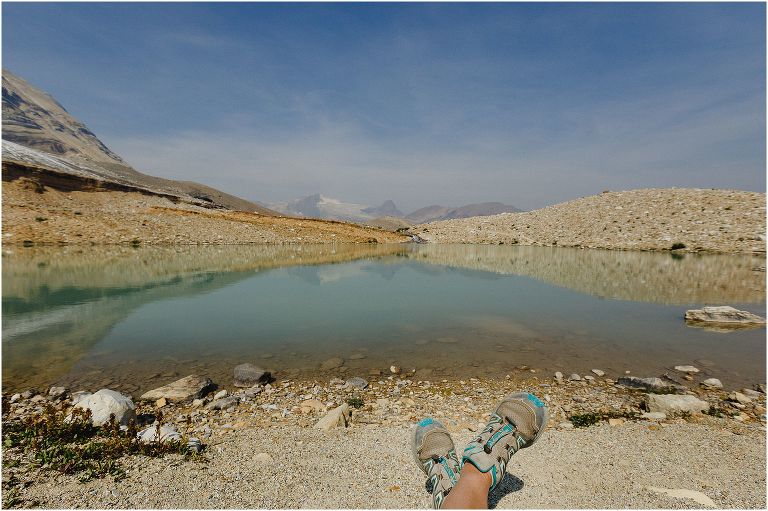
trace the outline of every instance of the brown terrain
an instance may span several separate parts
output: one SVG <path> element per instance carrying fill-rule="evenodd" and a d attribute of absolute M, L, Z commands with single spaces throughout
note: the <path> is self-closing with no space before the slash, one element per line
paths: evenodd
<path fill-rule="evenodd" d="M 210 208 L 174 200 L 170 197 L 132 192 L 110 191 L 64 191 L 41 185 L 36 181 L 25 177 L 3 183 L 3 244 L 128 244 L 139 245 L 162 244 L 230 244 L 265 243 L 326 243 L 341 242 L 364 243 L 396 243 L 408 241 L 411 237 L 375 228 L 369 228 L 343 222 L 270 216 L 257 213 Z"/>

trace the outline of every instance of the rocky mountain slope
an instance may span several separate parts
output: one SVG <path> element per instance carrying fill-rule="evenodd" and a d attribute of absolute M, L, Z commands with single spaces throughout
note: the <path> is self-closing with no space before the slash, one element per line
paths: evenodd
<path fill-rule="evenodd" d="M 33 173 L 38 181 L 51 186 L 64 184 L 73 190 L 82 185 L 89 190 L 103 186 L 113 190 L 115 185 L 139 190 L 143 193 L 155 193 L 172 196 L 197 204 L 271 215 L 275 213 L 257 204 L 198 183 L 163 179 L 138 172 L 103 144 L 84 124 L 73 117 L 51 96 L 4 69 L 2 79 L 2 105 L 3 177 L 5 181 Z M 92 181 L 80 182 L 84 175 Z"/>
<path fill-rule="evenodd" d="M 522 210 L 512 206 L 497 202 L 491 202 L 465 205 L 460 207 L 447 207 L 434 205 L 419 209 L 407 215 L 400 211 L 392 200 L 387 200 L 378 206 L 370 206 L 354 203 L 349 203 L 319 194 L 315 194 L 287 202 L 266 204 L 271 209 L 289 215 L 349 221 L 374 225 L 395 225 L 399 227 L 439 220 L 491 215 L 507 212 L 518 212 Z"/>
<path fill-rule="evenodd" d="M 266 205 L 271 209 L 287 215 L 364 223 L 377 218 L 386 216 L 399 217 L 403 215 L 390 199 L 379 206 L 368 206 L 363 204 L 349 203 L 319 194 L 309 196 L 282 203 L 271 203 Z"/>
<path fill-rule="evenodd" d="M 607 192 L 562 203 L 529 212 L 504 214 L 434 222 L 414 227 L 412 231 L 428 241 L 439 243 L 481 243 L 579 247 L 630 250 L 669 250 L 675 248 L 689 251 L 765 253 L 766 243 L 766 193 L 709 189 L 673 189 L 645 189 L 617 192 Z"/>

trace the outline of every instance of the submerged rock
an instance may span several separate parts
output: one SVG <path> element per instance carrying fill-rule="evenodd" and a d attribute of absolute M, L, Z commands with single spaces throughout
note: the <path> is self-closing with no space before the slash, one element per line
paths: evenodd
<path fill-rule="evenodd" d="M 136 420 L 135 405 L 130 398 L 112 390 L 107 389 L 103 389 L 82 399 L 74 406 L 77 408 L 86 409 L 91 411 L 91 417 L 93 425 L 100 426 L 108 422 L 110 418 L 110 415 L 114 414 L 115 420 L 122 425 L 127 425 L 130 420 Z"/>
<path fill-rule="evenodd" d="M 688 310 L 685 314 L 685 320 L 687 324 L 694 326 L 703 326 L 710 327 L 717 330 L 726 330 L 738 328 L 763 326 L 767 323 L 765 319 L 747 311 L 742 311 L 729 306 L 706 306 L 701 309 Z"/>
<path fill-rule="evenodd" d="M 237 387 L 252 387 L 258 384 L 267 384 L 272 380 L 271 373 L 249 363 L 245 363 L 239 365 L 234 368 L 234 385 Z"/>
<path fill-rule="evenodd" d="M 722 383 L 719 379 L 715 378 L 711 378 L 701 381 L 701 385 L 707 388 L 713 388 L 720 389 L 724 388 Z"/>
<path fill-rule="evenodd" d="M 693 413 L 700 412 L 709 408 L 709 404 L 705 401 L 701 400 L 694 396 L 688 395 L 671 395 L 647 394 L 648 406 L 650 412 L 689 412 Z"/>
<path fill-rule="evenodd" d="M 341 367 L 344 363 L 344 359 L 340 357 L 333 357 L 326 360 L 320 364 L 320 370 L 330 370 L 335 369 Z"/>
<path fill-rule="evenodd" d="M 680 372 L 691 373 L 698 373 L 699 369 L 694 366 L 688 365 L 681 365 L 673 367 L 678 371 Z"/>
<path fill-rule="evenodd" d="M 201 398 L 210 392 L 216 389 L 216 385 L 209 378 L 196 375 L 190 375 L 169 384 L 149 391 L 142 395 L 141 399 L 155 401 L 164 398 L 169 401 L 174 402 L 183 402 Z"/>

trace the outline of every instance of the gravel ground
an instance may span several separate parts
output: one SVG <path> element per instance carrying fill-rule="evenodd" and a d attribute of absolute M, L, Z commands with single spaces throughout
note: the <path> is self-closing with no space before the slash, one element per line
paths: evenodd
<path fill-rule="evenodd" d="M 313 429 L 299 429 L 284 426 L 234 431 L 209 447 L 208 464 L 166 459 L 131 459 L 127 479 L 116 483 L 109 479 L 80 483 L 73 477 L 42 475 L 25 492 L 27 499 L 38 500 L 43 508 L 429 508 L 430 502 L 422 474 L 413 462 L 409 449 L 409 428 L 404 426 L 359 425 L 326 433 Z M 744 427 L 735 434 L 729 429 L 710 424 L 652 424 L 646 421 L 615 426 L 604 425 L 574 430 L 548 430 L 536 445 L 515 455 L 500 489 L 491 495 L 491 504 L 503 508 L 701 508 L 693 499 L 671 497 L 649 490 L 648 486 L 701 491 L 722 508 L 766 508 L 765 433 L 758 427 Z M 466 431 L 454 436 L 460 449 L 473 434 Z M 264 461 L 262 453 L 269 455 L 273 461 Z"/>
<path fill-rule="evenodd" d="M 411 231 L 428 241 L 438 243 L 476 243 L 563 246 L 628 250 L 669 250 L 675 243 L 685 244 L 685 251 L 735 253 L 764 253 L 766 229 L 766 193 L 729 190 L 673 189 L 643 189 L 619 192 L 607 192 L 562 203 L 523 213 L 506 213 L 498 215 L 434 222 L 413 227 Z"/>

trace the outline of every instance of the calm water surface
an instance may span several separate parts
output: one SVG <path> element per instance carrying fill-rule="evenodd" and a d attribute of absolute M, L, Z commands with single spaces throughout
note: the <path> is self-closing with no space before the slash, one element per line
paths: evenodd
<path fill-rule="evenodd" d="M 766 329 L 720 333 L 684 325 L 684 310 L 708 304 L 726 304 L 765 315 L 765 258 L 746 256 L 704 256 L 531 247 L 406 245 L 275 246 L 103 248 L 5 248 L 3 255 L 2 379 L 6 391 L 57 384 L 94 390 L 103 385 L 135 394 L 192 373 L 205 373 L 221 384 L 230 385 L 232 366 L 246 361 L 258 364 L 285 378 L 368 375 L 371 369 L 387 370 L 391 364 L 418 369 L 430 379 L 506 375 L 524 364 L 550 375 L 554 371 L 585 373 L 599 367 L 615 377 L 627 370 L 640 376 L 658 375 L 679 364 L 693 364 L 730 386 L 765 382 Z M 345 359 L 344 367 L 328 372 L 319 371 L 320 362 L 335 356 Z"/>

